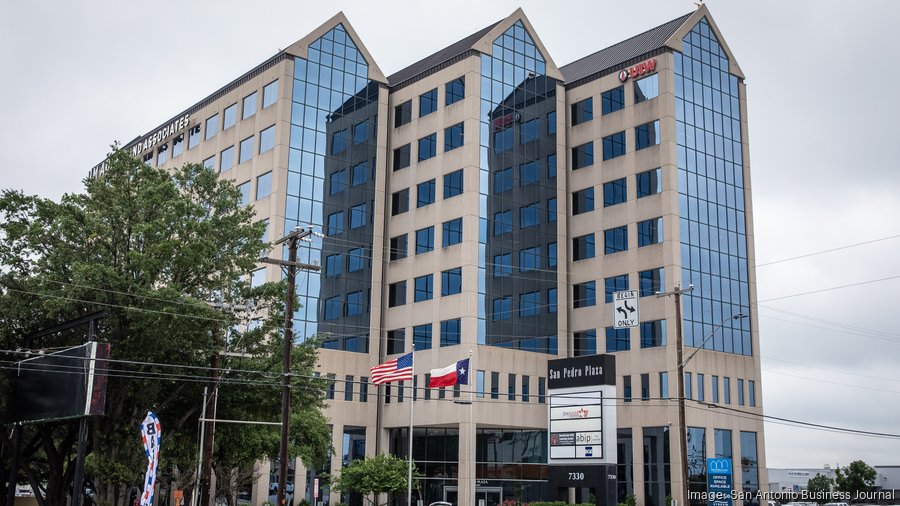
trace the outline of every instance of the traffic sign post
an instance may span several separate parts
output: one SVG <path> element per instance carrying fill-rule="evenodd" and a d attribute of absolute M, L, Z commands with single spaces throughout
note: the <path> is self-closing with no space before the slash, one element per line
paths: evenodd
<path fill-rule="evenodd" d="M 618 329 L 638 327 L 639 321 L 638 298 L 638 290 L 627 290 L 613 293 L 614 311 L 614 328 Z"/>

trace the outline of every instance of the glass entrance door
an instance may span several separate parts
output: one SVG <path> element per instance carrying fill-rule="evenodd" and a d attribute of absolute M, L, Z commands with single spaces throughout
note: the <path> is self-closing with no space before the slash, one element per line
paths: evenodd
<path fill-rule="evenodd" d="M 490 487 L 476 486 L 476 490 L 474 506 L 501 506 L 503 501 L 502 492 L 502 487 Z M 458 499 L 458 486 L 444 486 L 443 500 L 455 506 L 459 504 Z"/>

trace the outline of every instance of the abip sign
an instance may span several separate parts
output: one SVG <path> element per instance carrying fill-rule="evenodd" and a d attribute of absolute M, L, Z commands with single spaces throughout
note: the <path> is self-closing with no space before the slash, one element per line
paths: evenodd
<path fill-rule="evenodd" d="M 630 78 L 635 78 L 647 73 L 655 71 L 656 59 L 654 58 L 637 64 L 629 68 L 624 69 L 618 73 L 619 81 L 624 82 Z"/>

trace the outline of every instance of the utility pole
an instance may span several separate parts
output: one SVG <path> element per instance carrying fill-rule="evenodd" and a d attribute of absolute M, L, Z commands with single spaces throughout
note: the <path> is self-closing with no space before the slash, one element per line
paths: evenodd
<path fill-rule="evenodd" d="M 297 269 L 319 271 L 320 267 L 316 265 L 297 263 L 297 251 L 299 241 L 313 234 L 312 230 L 299 228 L 274 243 L 276 245 L 287 242 L 289 251 L 289 261 L 262 257 L 261 262 L 279 265 L 287 268 L 287 294 L 285 306 L 283 366 L 282 404 L 281 436 L 279 458 L 279 472 L 277 496 L 277 505 L 282 506 L 287 505 L 286 496 L 286 490 L 289 454 L 288 449 L 290 409 L 291 371 L 291 357 L 293 342 L 293 317 L 295 298 L 295 282 Z"/>
<path fill-rule="evenodd" d="M 679 283 L 669 292 L 656 293 L 657 298 L 672 296 L 674 297 L 676 317 L 676 343 L 678 414 L 679 444 L 682 478 L 682 488 L 683 506 L 689 506 L 689 488 L 688 479 L 689 475 L 687 439 L 687 431 L 685 411 L 685 395 L 683 349 L 683 323 L 681 297 L 683 293 L 690 293 L 693 289 L 692 285 L 683 290 Z"/>
<path fill-rule="evenodd" d="M 203 464 L 201 478 L 201 491 L 199 501 L 199 506 L 207 506 L 211 504 L 212 488 L 212 461 L 214 445 L 215 422 L 216 416 L 218 384 L 219 380 L 220 358 L 218 346 L 215 346 L 210 361 L 210 386 L 211 392 L 208 398 L 204 396 L 205 404 L 203 417 L 207 419 L 204 423 L 206 436 L 203 440 Z"/>

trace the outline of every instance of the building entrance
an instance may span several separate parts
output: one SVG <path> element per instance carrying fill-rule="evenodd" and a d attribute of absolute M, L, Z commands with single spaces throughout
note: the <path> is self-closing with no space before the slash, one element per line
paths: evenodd
<path fill-rule="evenodd" d="M 474 506 L 499 506 L 503 503 L 502 487 L 488 487 L 476 486 Z M 445 486 L 444 491 L 443 500 L 452 504 L 455 506 L 459 504 L 458 497 L 458 486 Z"/>

